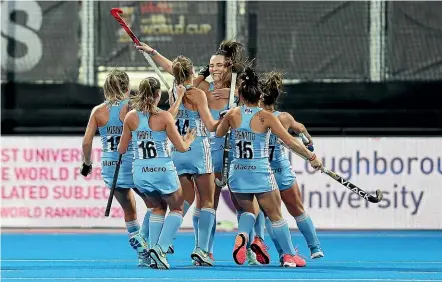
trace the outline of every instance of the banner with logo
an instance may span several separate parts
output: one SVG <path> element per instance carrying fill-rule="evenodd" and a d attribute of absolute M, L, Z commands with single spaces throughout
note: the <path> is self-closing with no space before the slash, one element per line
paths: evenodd
<path fill-rule="evenodd" d="M 73 82 L 77 80 L 79 68 L 79 44 L 80 30 L 79 1 L 1 1 L 2 18 L 1 35 L 1 55 L 2 80 L 7 80 L 12 78 L 17 82 L 32 82 L 42 80 Z"/>
<path fill-rule="evenodd" d="M 379 204 L 368 203 L 328 176 L 314 171 L 305 161 L 295 155 L 290 155 L 292 166 L 297 175 L 305 210 L 309 213 L 318 229 L 442 229 L 442 207 L 440 203 L 442 196 L 442 152 L 440 148 L 442 138 L 318 138 L 314 139 L 317 154 L 328 168 L 343 176 L 366 191 L 373 193 L 377 189 L 383 190 L 384 198 Z M 102 182 L 100 164 L 101 146 L 99 137 L 94 139 L 92 155 L 93 165 L 92 174 L 85 178 L 79 172 L 82 156 L 81 145 L 82 137 L 2 137 L 1 160 L 1 227 L 124 227 L 123 212 L 116 199 L 113 203 L 110 218 L 104 216 L 109 190 Z M 218 222 L 236 226 L 236 216 L 228 190 L 223 189 L 217 214 Z M 182 227 L 192 228 L 192 208 L 184 219 Z M 283 213 L 291 228 L 296 228 L 296 222 L 283 207 Z M 136 195 L 138 211 L 141 219 L 146 209 L 140 198 Z"/>
<path fill-rule="evenodd" d="M 184 55 L 192 60 L 195 66 L 204 66 L 208 64 L 211 55 L 218 49 L 218 2 L 213 1 L 103 1 L 96 3 L 99 13 L 98 32 L 99 36 L 97 61 L 99 65 L 111 67 L 147 67 L 147 63 L 133 46 L 132 40 L 110 14 L 110 10 L 117 7 L 123 10 L 122 17 L 139 39 L 157 50 L 164 56 L 172 60 L 179 55 Z"/>

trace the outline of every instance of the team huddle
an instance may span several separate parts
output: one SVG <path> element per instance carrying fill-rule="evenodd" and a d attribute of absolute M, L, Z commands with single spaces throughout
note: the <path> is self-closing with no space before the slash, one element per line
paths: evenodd
<path fill-rule="evenodd" d="M 175 252 L 173 243 L 182 221 L 190 206 L 194 203 L 193 222 L 195 234 L 195 247 L 190 256 L 195 266 L 213 266 L 215 262 L 213 249 L 216 226 L 216 214 L 222 186 L 225 144 L 229 144 L 227 186 L 230 191 L 232 201 L 237 211 L 238 232 L 233 243 L 233 259 L 238 264 L 258 265 L 271 263 L 268 248 L 264 243 L 264 226 L 278 252 L 281 267 L 301 267 L 307 265 L 293 245 L 288 225 L 281 213 L 281 200 L 294 218 L 311 252 L 311 259 L 324 257 L 312 220 L 304 210 L 298 185 L 283 145 L 309 160 L 311 166 L 318 170 L 323 168 L 322 163 L 311 150 L 313 142 L 305 127 L 288 113 L 276 111 L 275 106 L 282 91 L 282 77 L 278 72 L 259 74 L 245 62 L 243 44 L 225 39 L 211 57 L 208 65 L 199 72 L 195 73 L 192 61 L 183 55 L 171 61 L 146 44 L 136 47 L 139 51 L 149 54 L 154 61 L 174 77 L 174 85 L 169 91 L 170 108 L 166 111 L 157 107 L 161 97 L 161 84 L 157 78 L 149 77 L 141 80 L 137 93 L 130 95 L 129 76 L 124 71 L 114 70 L 109 73 L 104 84 L 104 102 L 92 110 L 83 141 L 83 161 L 81 172 L 86 177 L 92 170 L 91 155 L 93 138 L 98 128 L 102 145 L 102 177 L 107 187 L 111 188 L 120 153 L 122 156 L 114 195 L 124 211 L 124 217 L 131 247 L 137 252 L 139 266 L 148 266 L 159 269 L 170 269 L 167 257 Z M 133 191 L 142 198 L 147 208 L 142 225 L 138 223 Z M 310 141 L 305 145 L 289 134 L 289 130 L 302 134 Z M 231 78 L 238 72 L 238 80 Z M 205 81 L 210 76 L 214 82 Z"/>

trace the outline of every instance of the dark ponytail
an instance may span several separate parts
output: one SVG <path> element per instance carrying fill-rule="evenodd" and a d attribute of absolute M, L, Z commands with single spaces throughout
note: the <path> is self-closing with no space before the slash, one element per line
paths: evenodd
<path fill-rule="evenodd" d="M 268 106 L 272 105 L 276 103 L 279 97 L 282 92 L 283 85 L 282 80 L 282 74 L 278 72 L 272 71 L 273 72 L 265 73 L 263 78 L 260 82 L 260 87 L 262 90 L 264 94 L 263 93 L 263 98 L 262 100 L 264 104 Z"/>
<path fill-rule="evenodd" d="M 260 88 L 259 87 L 259 78 L 256 72 L 253 68 L 249 67 L 246 67 L 244 71 L 239 77 L 241 81 L 238 91 L 240 97 L 241 97 L 246 101 L 250 103 L 258 103 L 262 96 L 262 92 Z"/>

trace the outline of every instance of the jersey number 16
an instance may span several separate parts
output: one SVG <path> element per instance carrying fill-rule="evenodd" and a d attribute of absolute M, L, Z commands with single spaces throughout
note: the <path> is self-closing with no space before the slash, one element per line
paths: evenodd
<path fill-rule="evenodd" d="M 142 142 L 138 142 L 139 153 L 141 150 L 142 157 L 143 159 L 154 158 L 157 156 L 157 150 L 156 150 L 154 142 L 150 141 L 140 141 Z"/>

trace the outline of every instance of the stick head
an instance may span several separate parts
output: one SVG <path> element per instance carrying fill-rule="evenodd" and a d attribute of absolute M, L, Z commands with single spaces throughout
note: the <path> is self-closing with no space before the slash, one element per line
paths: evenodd
<path fill-rule="evenodd" d="M 368 200 L 369 202 L 374 203 L 378 203 L 383 199 L 383 195 L 381 190 L 376 190 L 376 197 L 371 195 L 369 195 Z"/>
<path fill-rule="evenodd" d="M 376 203 L 380 202 L 383 198 L 383 194 L 381 190 L 376 190 Z"/>
<path fill-rule="evenodd" d="M 119 14 L 123 14 L 123 11 L 119 8 L 112 8 L 111 11 L 112 16 L 116 18 L 121 17 Z"/>
<path fill-rule="evenodd" d="M 223 180 L 219 180 L 216 178 L 215 177 L 215 182 L 218 187 L 224 187 L 227 183 L 227 182 Z"/>

